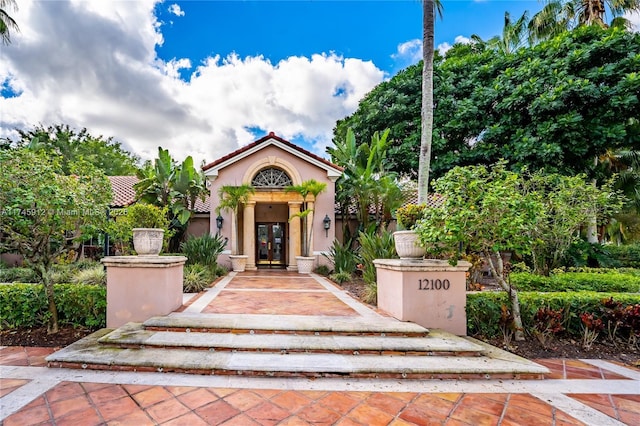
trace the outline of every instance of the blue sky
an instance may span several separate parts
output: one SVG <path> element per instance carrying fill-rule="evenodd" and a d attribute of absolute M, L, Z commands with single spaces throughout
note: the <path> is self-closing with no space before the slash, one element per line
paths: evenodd
<path fill-rule="evenodd" d="M 68 124 L 78 129 L 85 127 L 94 135 L 111 136 L 143 159 L 155 158 L 158 146 L 166 147 L 177 160 L 192 154 L 196 162 L 212 161 L 272 131 L 323 156 L 336 121 L 352 113 L 364 95 L 381 82 L 421 58 L 422 17 L 420 0 L 378 1 L 280 1 L 38 0 L 19 0 L 19 10 L 13 13 L 21 31 L 12 36 L 12 45 L 0 48 L 0 137 L 16 138 L 16 129 L 28 129 L 37 125 Z M 456 42 L 465 42 L 474 33 L 486 39 L 501 33 L 505 10 L 517 19 L 525 9 L 533 13 L 543 5 L 537 1 L 444 1 L 444 17 L 436 22 L 435 44 L 443 51 Z"/>
<path fill-rule="evenodd" d="M 156 14 L 163 23 L 164 44 L 157 48 L 158 55 L 168 60 L 174 57 L 188 57 L 195 61 L 218 54 L 224 57 L 234 52 L 241 57 L 262 55 L 274 63 L 291 56 L 307 56 L 321 52 L 334 52 L 338 55 L 372 61 L 387 73 L 393 75 L 408 64 L 405 57 L 394 57 L 400 44 L 422 37 L 422 9 L 420 0 L 361 1 L 270 1 L 189 1 L 157 4 Z M 437 21 L 436 44 L 453 43 L 458 36 L 468 37 L 473 33 L 487 39 L 501 32 L 505 10 L 518 17 L 526 10 L 537 10 L 541 4 L 537 1 L 495 1 L 487 0 L 465 1 L 445 1 L 443 17 Z M 175 3 L 185 15 L 179 17 L 172 11 Z"/>

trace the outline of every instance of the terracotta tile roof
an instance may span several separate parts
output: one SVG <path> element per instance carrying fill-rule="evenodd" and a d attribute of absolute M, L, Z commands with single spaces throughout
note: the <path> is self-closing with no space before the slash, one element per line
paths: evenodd
<path fill-rule="evenodd" d="M 111 207 L 125 207 L 134 203 L 136 194 L 133 185 L 138 182 L 138 178 L 135 176 L 107 176 L 111 183 L 113 196 L 111 204 Z"/>
<path fill-rule="evenodd" d="M 270 132 L 269 134 L 259 139 L 254 142 L 244 146 L 204 166 L 201 170 L 205 171 L 216 166 L 253 148 L 271 139 L 273 139 L 291 148 L 296 150 L 305 155 L 323 163 L 328 166 L 343 171 L 342 167 L 332 163 L 331 162 L 296 145 L 274 134 L 274 132 Z"/>
<path fill-rule="evenodd" d="M 139 180 L 136 176 L 107 176 L 111 183 L 113 196 L 111 207 L 116 208 L 120 208 L 128 206 L 134 203 L 136 198 L 136 193 L 133 187 Z M 204 202 L 200 199 L 196 199 L 195 210 L 196 213 L 210 213 L 210 202 L 209 204 L 210 193 L 206 197 Z"/>

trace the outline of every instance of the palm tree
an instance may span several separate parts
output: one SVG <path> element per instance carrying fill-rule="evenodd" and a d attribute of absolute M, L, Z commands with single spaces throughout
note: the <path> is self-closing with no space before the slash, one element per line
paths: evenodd
<path fill-rule="evenodd" d="M 543 40 L 551 38 L 567 30 L 584 25 L 597 25 L 604 28 L 611 26 L 631 28 L 631 23 L 623 15 L 628 12 L 640 12 L 640 0 L 547 0 L 541 11 L 534 15 L 529 24 L 530 39 L 535 40 Z M 608 8 L 613 18 L 609 26 L 606 22 L 606 8 Z"/>
<path fill-rule="evenodd" d="M 439 0 L 423 0 L 423 61 L 422 84 L 421 132 L 421 139 L 419 159 L 418 182 L 418 203 L 423 203 L 427 201 L 431 149 L 433 130 L 433 75 L 434 41 L 435 11 L 441 16 L 442 14 L 442 6 Z"/>
<path fill-rule="evenodd" d="M 238 186 L 230 185 L 225 185 L 219 188 L 218 195 L 219 193 L 220 202 L 215 212 L 219 215 L 222 210 L 228 210 L 233 213 L 234 233 L 234 244 L 232 244 L 232 255 L 237 255 L 239 243 L 238 214 L 240 205 L 245 204 L 248 202 L 250 195 L 255 193 L 254 187 L 248 184 L 243 184 Z"/>
<path fill-rule="evenodd" d="M 506 55 L 513 53 L 518 49 L 525 46 L 527 43 L 527 37 L 528 33 L 527 29 L 527 25 L 529 21 L 528 15 L 528 11 L 525 11 L 521 17 L 517 21 L 513 22 L 509 12 L 507 11 L 504 16 L 504 25 L 502 33 L 502 37 L 496 36 L 486 41 L 482 40 L 479 36 L 475 34 L 471 36 L 472 40 L 482 46 L 496 50 Z"/>
<path fill-rule="evenodd" d="M 10 9 L 15 12 L 18 8 L 15 0 L 0 0 L 0 36 L 4 45 L 9 45 L 11 42 L 10 36 L 10 32 L 13 31 L 19 32 L 19 28 L 17 24 L 13 18 L 8 14 L 7 10 Z"/>
<path fill-rule="evenodd" d="M 300 217 L 303 222 L 303 248 L 302 256 L 309 257 L 311 252 L 311 241 L 313 233 L 313 222 L 314 216 L 312 214 L 315 210 L 308 208 L 308 196 L 312 194 L 314 202 L 316 200 L 319 194 L 325 191 L 327 184 L 311 179 L 294 186 L 289 186 L 285 188 L 285 192 L 295 192 L 301 195 L 303 199 L 302 211 L 293 217 Z M 309 222 L 309 217 L 311 214 L 311 220 Z"/>

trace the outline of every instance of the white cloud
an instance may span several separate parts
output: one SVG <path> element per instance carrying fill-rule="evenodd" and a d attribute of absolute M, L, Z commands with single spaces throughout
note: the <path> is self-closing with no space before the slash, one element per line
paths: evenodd
<path fill-rule="evenodd" d="M 258 128 L 275 133 L 290 140 L 299 137 L 311 142 L 319 155 L 330 142 L 335 121 L 353 112 L 361 98 L 384 78 L 384 73 L 371 62 L 329 54 L 318 54 L 311 57 L 291 57 L 274 64 L 262 57 L 210 57 L 194 68 L 189 58 L 178 58 L 165 62 L 156 56 L 155 47 L 163 42 L 160 27 L 153 13 L 155 1 L 117 2 L 92 2 L 75 0 L 68 2 L 22 2 L 16 18 L 22 30 L 3 51 L 0 63 L 0 84 L 10 85 L 19 96 L 0 99 L 0 137 L 17 137 L 14 129 L 62 123 L 78 128 L 87 127 L 92 134 L 111 136 L 143 158 L 155 158 L 159 144 L 168 149 L 177 160 L 191 154 L 198 163 L 203 159 L 211 161 L 253 140 L 254 136 L 248 129 Z M 186 82 L 178 78 L 186 70 L 193 70 Z M 59 22 L 73 23 L 60 27 Z"/>
<path fill-rule="evenodd" d="M 471 43 L 471 39 L 461 35 L 457 35 L 455 39 L 455 44 L 467 44 Z"/>
<path fill-rule="evenodd" d="M 446 42 L 443 42 L 436 47 L 441 55 L 445 55 L 447 51 L 451 49 L 453 47 L 450 43 Z M 454 40 L 454 44 L 468 44 L 472 42 L 472 40 L 471 39 L 461 35 L 457 35 Z"/>
<path fill-rule="evenodd" d="M 627 13 L 623 16 L 627 19 L 633 24 L 633 30 L 636 32 L 640 32 L 640 12 L 635 12 L 633 13 Z"/>
<path fill-rule="evenodd" d="M 404 65 L 409 65 L 414 64 L 418 62 L 422 59 L 422 39 L 413 39 L 400 44 L 397 47 L 397 51 L 391 57 Z"/>
<path fill-rule="evenodd" d="M 185 16 L 185 12 L 182 10 L 178 4 L 172 4 L 168 9 L 169 12 L 177 16 Z"/>

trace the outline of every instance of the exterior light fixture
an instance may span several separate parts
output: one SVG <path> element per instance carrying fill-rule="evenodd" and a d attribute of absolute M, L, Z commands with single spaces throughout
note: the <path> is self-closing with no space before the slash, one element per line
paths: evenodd
<path fill-rule="evenodd" d="M 324 230 L 325 228 L 326 237 L 328 237 L 328 230 L 330 229 L 331 221 L 330 216 L 329 218 L 328 213 L 323 220 Z"/>
<path fill-rule="evenodd" d="M 223 217 L 219 214 L 216 219 L 216 224 L 218 231 L 218 233 L 219 235 L 223 226 L 223 221 L 224 221 Z"/>

